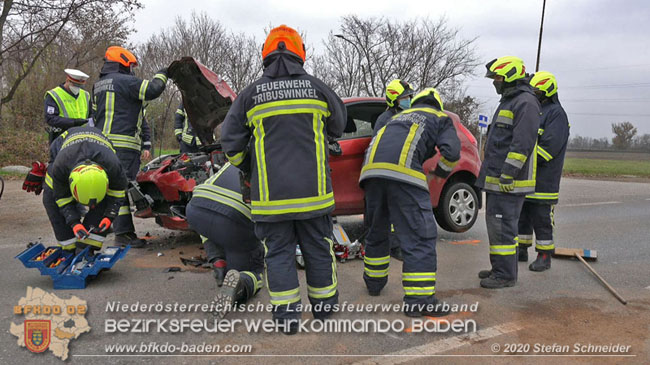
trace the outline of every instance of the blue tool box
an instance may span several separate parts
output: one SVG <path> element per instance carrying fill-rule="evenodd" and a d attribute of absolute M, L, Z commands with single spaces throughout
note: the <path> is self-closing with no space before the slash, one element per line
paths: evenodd
<path fill-rule="evenodd" d="M 54 289 L 84 289 L 90 279 L 98 275 L 101 271 L 109 269 L 119 260 L 123 258 L 131 247 L 129 245 L 123 248 L 113 246 L 105 248 L 103 252 L 98 252 L 93 255 L 87 247 L 75 256 L 72 252 L 67 252 L 56 246 L 49 247 L 45 248 L 43 244 L 37 243 L 16 256 L 23 264 L 26 268 L 36 268 L 40 271 L 41 275 L 48 275 L 52 277 Z M 60 263 L 54 267 L 50 267 L 57 263 Z"/>

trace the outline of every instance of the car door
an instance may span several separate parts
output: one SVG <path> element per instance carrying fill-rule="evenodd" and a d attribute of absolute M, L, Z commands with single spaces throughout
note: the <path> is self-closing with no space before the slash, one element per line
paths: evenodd
<path fill-rule="evenodd" d="M 336 204 L 334 215 L 362 214 L 364 210 L 364 193 L 358 183 L 365 152 L 372 138 L 373 125 L 377 118 L 387 108 L 385 103 L 381 98 L 373 99 L 359 99 L 345 100 L 348 116 L 346 127 L 343 135 L 337 141 L 341 148 L 342 153 L 338 156 L 330 155 L 330 165 L 333 188 Z"/>

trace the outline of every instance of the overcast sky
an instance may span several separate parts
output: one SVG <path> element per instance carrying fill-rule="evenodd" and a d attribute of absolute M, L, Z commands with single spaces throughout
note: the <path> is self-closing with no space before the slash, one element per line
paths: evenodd
<path fill-rule="evenodd" d="M 571 125 L 571 134 L 594 137 L 611 137 L 611 122 L 630 121 L 638 128 L 639 134 L 650 133 L 650 48 L 650 0 L 621 1 L 585 0 L 547 0 L 540 68 L 554 73 L 558 79 L 560 99 L 568 114 Z M 254 35 L 261 41 L 265 38 L 264 28 L 269 25 L 286 24 L 305 32 L 309 46 L 320 49 L 329 31 L 339 29 L 341 16 L 351 14 L 363 16 L 384 16 L 394 19 L 406 19 L 421 16 L 433 18 L 447 16 L 450 26 L 460 28 L 461 35 L 466 38 L 477 37 L 476 50 L 483 64 L 498 56 L 513 55 L 522 58 L 530 72 L 534 70 L 542 4 L 542 0 L 468 0 L 434 1 L 334 0 L 322 1 L 278 0 L 268 1 L 196 0 L 180 2 L 176 0 L 143 0 L 145 7 L 137 13 L 135 27 L 138 31 L 132 38 L 132 42 L 142 42 L 163 28 L 171 26 L 177 16 L 188 18 L 193 11 L 204 11 L 229 29 Z M 499 101 L 489 80 L 483 77 L 485 69 L 482 65 L 477 68 L 475 77 L 467 82 L 468 94 L 477 97 L 483 104 L 481 112 L 490 116 Z"/>

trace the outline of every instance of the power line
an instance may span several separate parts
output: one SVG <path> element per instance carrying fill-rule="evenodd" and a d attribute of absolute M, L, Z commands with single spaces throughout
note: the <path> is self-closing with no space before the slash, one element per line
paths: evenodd
<path fill-rule="evenodd" d="M 610 88 L 631 88 L 646 87 L 650 87 L 650 83 L 624 83 L 622 84 L 611 84 L 591 85 L 569 86 L 563 86 L 562 89 L 574 89 L 578 88 L 583 89 L 587 89 Z"/>
<path fill-rule="evenodd" d="M 577 115 L 598 116 L 612 116 L 631 117 L 650 117 L 650 114 L 639 114 L 611 113 L 586 113 L 574 112 L 573 112 L 566 113 L 570 116 L 573 115 Z"/>

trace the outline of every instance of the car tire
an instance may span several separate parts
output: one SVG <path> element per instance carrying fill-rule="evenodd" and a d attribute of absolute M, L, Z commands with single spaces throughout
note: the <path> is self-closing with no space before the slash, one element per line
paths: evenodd
<path fill-rule="evenodd" d="M 474 224 L 478 216 L 479 208 L 479 202 L 475 191 L 471 186 L 466 183 L 457 181 L 450 184 L 444 188 L 439 201 L 439 205 L 433 211 L 439 226 L 446 231 L 460 233 L 469 230 Z"/>

